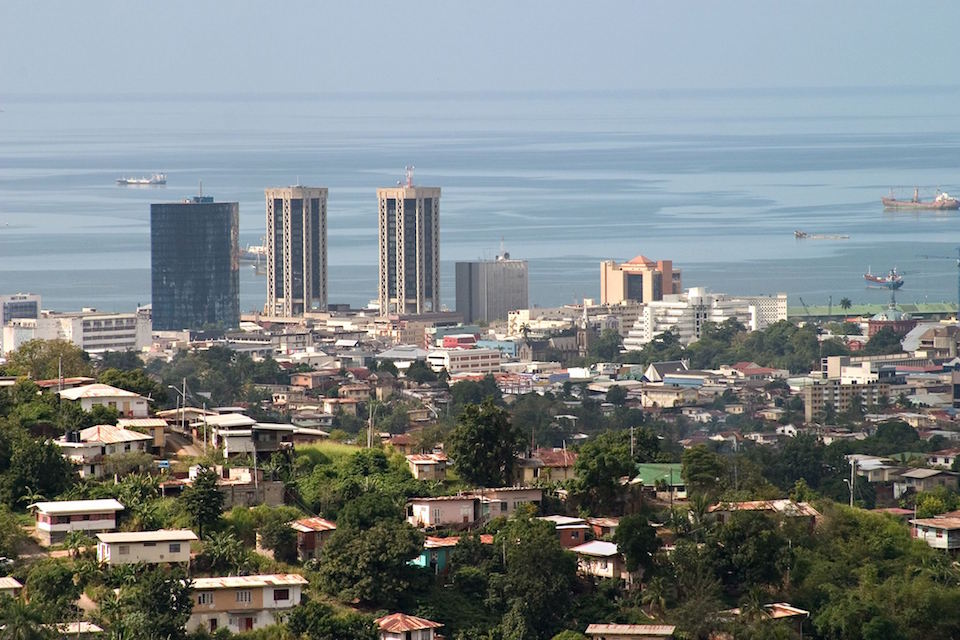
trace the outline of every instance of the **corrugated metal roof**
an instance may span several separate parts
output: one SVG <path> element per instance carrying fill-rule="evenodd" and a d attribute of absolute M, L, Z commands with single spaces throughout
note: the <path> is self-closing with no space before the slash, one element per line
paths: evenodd
<path fill-rule="evenodd" d="M 104 499 L 38 502 L 28 506 L 31 508 L 36 508 L 39 512 L 55 515 L 77 514 L 88 513 L 100 513 L 106 511 L 122 511 L 126 507 L 116 500 L 111 498 Z"/>
<path fill-rule="evenodd" d="M 14 578 L 9 576 L 0 577 L 0 589 L 6 590 L 13 589 L 18 589 L 22 588 L 22 584 Z"/>
<path fill-rule="evenodd" d="M 64 390 L 59 392 L 60 397 L 69 400 L 77 400 L 83 398 L 97 398 L 124 397 L 143 398 L 138 394 L 108 385 L 99 383 L 91 384 Z"/>
<path fill-rule="evenodd" d="M 401 613 L 396 613 L 380 618 L 375 621 L 382 631 L 397 633 L 424 629 L 439 628 L 443 626 L 441 623 L 434 622 L 426 619 Z"/>
<path fill-rule="evenodd" d="M 336 525 L 334 522 L 318 517 L 300 519 L 290 523 L 291 527 L 298 531 L 305 532 L 314 532 L 331 531 L 336 530 Z"/>
<path fill-rule="evenodd" d="M 611 542 L 596 540 L 588 542 L 569 549 L 574 553 L 578 554 L 602 557 L 610 557 L 618 554 L 619 552 L 617 544 Z"/>
<path fill-rule="evenodd" d="M 244 588 L 274 586 L 283 586 L 304 585 L 308 584 L 307 579 L 298 574 L 263 574 L 259 575 L 215 577 L 207 578 L 194 578 L 191 586 L 195 590 L 203 590 L 233 588 Z"/>
<path fill-rule="evenodd" d="M 98 425 L 81 430 L 80 434 L 82 442 L 95 442 L 109 444 L 147 440 L 151 440 L 152 436 L 138 432 L 121 428 L 113 425 Z"/>
<path fill-rule="evenodd" d="M 96 537 L 102 542 L 107 543 L 123 543 L 181 541 L 192 541 L 198 539 L 195 533 L 189 529 L 173 530 L 162 529 L 153 531 L 131 532 L 98 533 Z"/>
<path fill-rule="evenodd" d="M 165 428 L 167 424 L 166 420 L 159 418 L 122 418 L 117 421 L 117 425 L 124 428 L 132 427 L 141 428 Z"/>
<path fill-rule="evenodd" d="M 621 624 L 590 624 L 586 630 L 586 634 L 604 634 L 631 635 L 639 637 L 650 636 L 672 636 L 675 630 L 675 626 L 669 625 L 643 625 Z"/>
<path fill-rule="evenodd" d="M 960 517 L 933 517 L 935 518 L 914 519 L 909 521 L 911 524 L 946 530 L 955 530 L 960 529 Z"/>

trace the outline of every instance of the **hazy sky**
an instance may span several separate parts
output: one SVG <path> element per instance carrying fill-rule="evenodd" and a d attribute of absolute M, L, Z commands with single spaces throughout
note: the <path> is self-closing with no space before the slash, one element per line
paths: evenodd
<path fill-rule="evenodd" d="M 960 56 L 960 3 L 901 1 L 730 1 L 526 1 L 518 0 L 378 2 L 362 0 L 295 1 L 167 0 L 160 2 L 77 0 L 56 1 L 0 0 L 0 93 L 49 92 L 274 92 L 573 89 L 620 89 L 734 87 L 924 85 L 957 84 L 956 66 Z"/>

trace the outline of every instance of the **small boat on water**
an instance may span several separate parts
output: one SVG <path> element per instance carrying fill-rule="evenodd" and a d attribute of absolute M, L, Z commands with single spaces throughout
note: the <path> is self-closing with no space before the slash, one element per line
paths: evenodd
<path fill-rule="evenodd" d="M 839 235 L 823 234 L 809 233 L 802 230 L 795 230 L 794 235 L 796 239 L 825 240 L 846 240 L 851 237 L 848 235 Z"/>
<path fill-rule="evenodd" d="M 890 196 L 882 198 L 882 202 L 885 208 L 890 209 L 894 209 L 955 210 L 960 209 L 960 199 L 955 198 L 944 192 L 937 191 L 937 194 L 932 201 L 922 201 L 919 196 L 919 189 L 915 187 L 913 198 L 909 200 L 901 200 L 894 197 L 892 189 Z"/>
<path fill-rule="evenodd" d="M 117 185 L 149 186 L 166 184 L 166 174 L 162 173 L 156 173 L 149 177 L 142 177 L 138 178 L 132 177 L 122 177 L 116 180 Z"/>
<path fill-rule="evenodd" d="M 885 275 L 877 275 L 872 273 L 868 266 L 868 270 L 863 277 L 868 282 L 888 289 L 895 290 L 903 286 L 904 282 L 902 275 L 897 271 L 896 266 Z"/>

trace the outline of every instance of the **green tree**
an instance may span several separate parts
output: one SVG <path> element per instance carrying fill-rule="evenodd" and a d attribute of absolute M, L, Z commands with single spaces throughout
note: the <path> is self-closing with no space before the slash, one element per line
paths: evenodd
<path fill-rule="evenodd" d="M 437 375 L 426 362 L 420 360 L 416 360 L 407 367 L 405 373 L 405 377 L 410 380 L 419 384 L 437 382 Z"/>
<path fill-rule="evenodd" d="M 619 356 L 622 343 L 622 338 L 617 331 L 610 329 L 604 329 L 600 336 L 592 344 L 590 350 L 592 356 L 608 362 L 615 361 Z"/>
<path fill-rule="evenodd" d="M 852 303 L 850 299 L 846 297 L 842 297 L 840 301 L 840 306 L 844 311 L 848 310 L 852 307 Z"/>
<path fill-rule="evenodd" d="M 53 640 L 55 636 L 51 628 L 44 625 L 45 619 L 43 613 L 39 607 L 33 603 L 3 595 L 0 599 L 0 640 Z"/>
<path fill-rule="evenodd" d="M 407 563 L 421 552 L 424 539 L 424 535 L 407 523 L 382 521 L 365 530 L 338 527 L 337 531 L 323 547 L 318 568 L 319 584 L 323 591 L 348 602 L 355 599 L 365 604 L 391 607 L 411 586 L 416 569 Z"/>
<path fill-rule="evenodd" d="M 183 640 L 186 636 L 184 627 L 191 614 L 193 605 L 192 584 L 184 569 L 177 566 L 154 565 L 140 569 L 133 583 L 120 588 L 116 601 L 106 607 L 110 622 L 110 631 L 118 638 L 134 638 L 146 640 Z"/>
<path fill-rule="evenodd" d="M 43 559 L 31 565 L 25 584 L 25 590 L 32 604 L 38 607 L 49 621 L 57 621 L 69 619 L 71 611 L 75 610 L 75 603 L 80 596 L 82 590 L 74 580 L 74 569 L 70 562 L 59 559 Z"/>
<path fill-rule="evenodd" d="M 606 394 L 606 401 L 617 406 L 622 406 L 627 402 L 628 394 L 626 388 L 620 385 L 617 385 L 610 387 Z"/>
<path fill-rule="evenodd" d="M 129 391 L 152 399 L 160 405 L 167 403 L 167 395 L 165 389 L 160 386 L 158 382 L 149 377 L 144 369 L 140 368 L 125 370 L 114 368 L 107 368 L 98 377 L 99 382 Z"/>
<path fill-rule="evenodd" d="M 65 340 L 28 340 L 8 356 L 7 371 L 14 375 L 26 375 L 34 380 L 53 379 L 61 373 L 65 377 L 90 376 L 93 372 L 88 355 L 80 348 Z"/>
<path fill-rule="evenodd" d="M 629 433 L 622 431 L 609 431 L 600 434 L 580 447 L 574 467 L 577 487 L 583 501 L 590 511 L 596 513 L 612 513 L 617 511 L 622 485 L 620 479 L 624 477 L 632 477 L 636 471 L 635 461 L 630 456 L 630 446 Z"/>
<path fill-rule="evenodd" d="M 20 499 L 28 494 L 28 490 L 52 500 L 71 486 L 75 478 L 73 465 L 64 458 L 59 448 L 51 442 L 32 438 L 23 429 L 12 429 L 6 434 L 8 447 L 6 460 L 4 452 L 0 451 L 0 500 L 13 509 L 22 504 Z"/>
<path fill-rule="evenodd" d="M 189 516 L 193 525 L 197 527 L 199 537 L 203 538 L 203 531 L 205 526 L 214 526 L 219 520 L 223 510 L 224 496 L 220 491 L 217 484 L 218 477 L 216 471 L 205 467 L 201 467 L 191 485 L 184 489 L 179 499 L 180 505 Z"/>
<path fill-rule="evenodd" d="M 203 542 L 201 557 L 197 560 L 214 575 L 241 575 L 246 569 L 250 561 L 249 553 L 241 540 L 228 532 L 211 532 Z"/>
<path fill-rule="evenodd" d="M 454 406 L 459 413 L 467 404 L 481 404 L 490 397 L 497 404 L 502 404 L 502 395 L 498 385 L 492 374 L 488 374 L 479 381 L 473 381 L 467 380 L 455 383 L 450 387 L 450 391 Z"/>
<path fill-rule="evenodd" d="M 4 506 L 0 504 L 0 556 L 11 558 L 17 558 L 21 544 L 28 538 L 12 513 Z"/>
<path fill-rule="evenodd" d="M 692 491 L 696 492 L 711 493 L 715 491 L 724 472 L 723 460 L 716 454 L 703 445 L 698 445 L 684 451 L 682 458 L 682 474 L 688 488 Z"/>
<path fill-rule="evenodd" d="M 297 562 L 297 538 L 296 531 L 290 527 L 286 521 L 271 519 L 264 523 L 259 529 L 262 545 L 272 551 L 276 560 L 290 564 Z"/>
<path fill-rule="evenodd" d="M 625 556 L 627 570 L 632 572 L 642 569 L 647 572 L 653 567 L 654 555 L 659 548 L 661 543 L 654 528 L 650 525 L 646 517 L 640 514 L 631 514 L 621 518 L 619 524 L 614 533 L 613 539 L 616 543 L 620 552 Z"/>
<path fill-rule="evenodd" d="M 506 571 L 502 581 L 502 595 L 508 610 L 501 624 L 504 640 L 536 640 L 549 638 L 561 628 L 563 620 L 570 606 L 573 589 L 576 579 L 576 559 L 561 547 L 553 527 L 548 523 L 532 519 L 520 513 L 497 535 L 496 544 L 504 549 Z"/>
<path fill-rule="evenodd" d="M 354 612 L 338 613 L 329 605 L 312 600 L 307 600 L 292 610 L 286 620 L 286 626 L 296 637 L 314 640 L 376 640 L 379 634 L 372 618 Z"/>
<path fill-rule="evenodd" d="M 495 405 L 490 398 L 479 405 L 467 404 L 449 438 L 448 451 L 459 475 L 467 481 L 480 486 L 491 487 L 511 484 L 517 454 L 523 450 L 524 436 L 512 425 L 509 412 Z"/>
<path fill-rule="evenodd" d="M 890 327 L 884 327 L 871 337 L 862 349 L 860 353 L 867 355 L 876 355 L 893 354 L 902 352 L 901 341 L 901 337 L 894 332 Z"/>

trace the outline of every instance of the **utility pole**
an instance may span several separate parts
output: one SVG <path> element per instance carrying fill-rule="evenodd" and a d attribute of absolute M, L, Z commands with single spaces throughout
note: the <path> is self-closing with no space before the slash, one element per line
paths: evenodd
<path fill-rule="evenodd" d="M 630 450 L 631 460 L 633 460 L 635 456 L 635 444 L 634 431 L 635 427 L 631 424 L 630 431 Z"/>
<path fill-rule="evenodd" d="M 851 458 L 850 461 L 851 468 L 850 477 L 850 495 L 849 506 L 852 508 L 854 505 L 854 499 L 855 477 L 855 471 L 857 463 L 856 458 Z"/>

